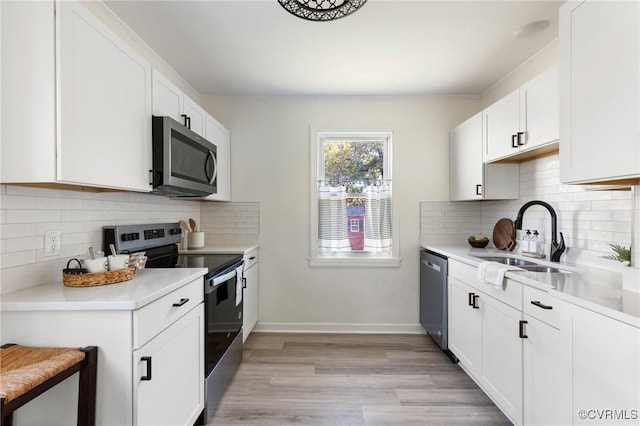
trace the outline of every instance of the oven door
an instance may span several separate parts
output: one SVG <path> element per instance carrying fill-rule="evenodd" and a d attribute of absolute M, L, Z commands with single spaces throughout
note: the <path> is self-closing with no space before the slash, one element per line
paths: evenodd
<path fill-rule="evenodd" d="M 208 377 L 236 336 L 241 332 L 243 303 L 236 304 L 236 291 L 239 284 L 242 292 L 242 285 L 238 281 L 235 269 L 223 275 L 206 279 L 205 287 L 205 308 L 206 312 L 205 337 L 206 350 L 205 357 L 205 376 Z"/>

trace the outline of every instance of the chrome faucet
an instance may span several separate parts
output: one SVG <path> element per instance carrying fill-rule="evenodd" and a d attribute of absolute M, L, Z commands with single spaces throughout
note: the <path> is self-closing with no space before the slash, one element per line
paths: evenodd
<path fill-rule="evenodd" d="M 551 205 L 543 201 L 534 200 L 524 204 L 520 209 L 515 220 L 515 228 L 518 230 L 522 230 L 522 221 L 524 213 L 528 208 L 534 205 L 539 205 L 545 207 L 549 212 L 551 216 L 551 236 L 552 240 L 551 244 L 550 259 L 553 262 L 559 262 L 562 254 L 566 248 L 564 238 L 562 232 L 559 233 L 560 237 L 560 241 L 557 240 L 557 216 L 555 211 Z"/>

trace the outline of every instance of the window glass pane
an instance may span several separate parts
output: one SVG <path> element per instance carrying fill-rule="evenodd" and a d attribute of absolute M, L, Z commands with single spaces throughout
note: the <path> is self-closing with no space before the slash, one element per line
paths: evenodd
<path fill-rule="evenodd" d="M 331 186 L 343 185 L 347 186 L 347 191 L 351 193 L 362 193 L 362 189 L 365 184 L 371 184 L 384 179 L 384 142 L 380 140 L 374 141 L 342 140 L 325 140 L 323 145 L 324 155 L 324 181 Z"/>

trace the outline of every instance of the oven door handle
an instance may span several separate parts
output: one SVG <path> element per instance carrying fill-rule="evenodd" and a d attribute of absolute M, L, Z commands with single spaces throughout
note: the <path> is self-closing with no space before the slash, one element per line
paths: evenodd
<path fill-rule="evenodd" d="M 236 276 L 236 271 L 235 269 L 223 275 L 214 277 L 213 280 L 213 285 L 216 286 L 222 283 L 227 281 Z"/>

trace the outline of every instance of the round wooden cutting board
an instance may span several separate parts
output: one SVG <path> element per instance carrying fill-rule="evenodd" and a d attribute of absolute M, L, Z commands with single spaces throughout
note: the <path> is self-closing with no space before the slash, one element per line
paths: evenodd
<path fill-rule="evenodd" d="M 514 223 L 511 219 L 503 218 L 498 221 L 494 227 L 493 232 L 493 241 L 496 248 L 502 250 L 512 250 L 515 248 L 516 242 L 515 244 L 516 231 Z"/>

